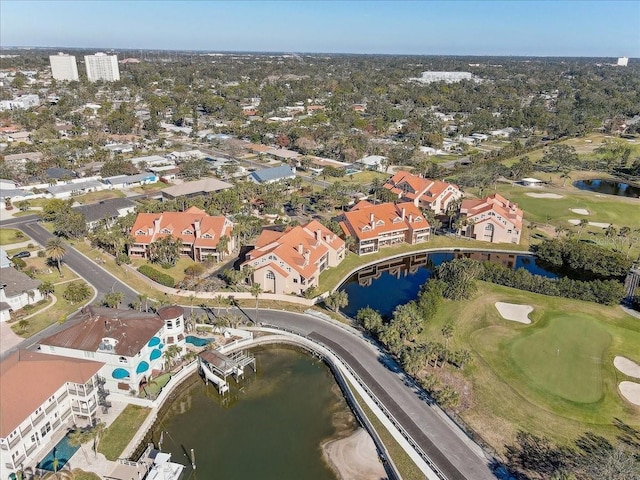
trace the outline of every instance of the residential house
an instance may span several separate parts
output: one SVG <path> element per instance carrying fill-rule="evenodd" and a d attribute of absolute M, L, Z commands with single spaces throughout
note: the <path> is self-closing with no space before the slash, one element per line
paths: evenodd
<path fill-rule="evenodd" d="M 135 241 L 129 248 L 129 256 L 149 258 L 150 247 L 153 242 L 165 237 L 171 236 L 182 241 L 181 255 L 190 257 L 195 261 L 202 261 L 211 256 L 217 258 L 223 257 L 234 249 L 234 239 L 232 235 L 233 223 L 224 216 L 210 216 L 196 207 L 191 207 L 183 212 L 145 213 L 139 213 L 130 232 Z M 227 246 L 225 251 L 219 251 L 218 244 L 223 236 L 228 238 Z"/>
<path fill-rule="evenodd" d="M 74 425 L 81 424 L 95 417 L 99 404 L 98 390 L 100 386 L 98 373 L 104 364 L 93 360 L 78 358 L 68 358 L 31 351 L 21 350 L 11 354 L 0 363 L 0 448 L 2 460 L 0 464 L 0 478 L 17 478 L 16 473 L 28 465 L 34 464 L 45 452 L 53 447 L 59 432 L 65 432 Z"/>
<path fill-rule="evenodd" d="M 10 154 L 4 156 L 4 162 L 12 167 L 17 168 L 23 169 L 27 162 L 40 163 L 44 155 L 40 152 L 26 152 L 24 153 Z"/>
<path fill-rule="evenodd" d="M 380 248 L 403 243 L 414 244 L 427 241 L 430 236 L 430 225 L 418 207 L 410 202 L 396 204 L 392 203 L 387 203 L 375 205 L 365 201 L 361 201 L 348 212 L 343 213 L 340 217 L 340 225 L 345 235 L 353 239 L 353 251 L 359 255 L 378 252 Z"/>
<path fill-rule="evenodd" d="M 232 184 L 210 177 L 194 181 L 186 182 L 163 189 L 161 192 L 163 199 L 172 200 L 178 197 L 183 197 L 188 198 L 220 191 L 234 187 Z"/>
<path fill-rule="evenodd" d="M 112 153 L 133 153 L 134 148 L 133 144 L 115 143 L 113 144 L 108 144 L 103 147 L 105 149 Z"/>
<path fill-rule="evenodd" d="M 16 97 L 11 100 L 4 100 L 0 101 L 0 111 L 8 110 L 27 109 L 38 106 L 40 103 L 40 97 L 36 94 L 27 94 Z"/>
<path fill-rule="evenodd" d="M 153 173 L 144 172 L 142 173 L 131 175 L 121 175 L 104 178 L 102 181 L 107 185 L 109 189 L 123 189 L 135 187 L 158 182 L 158 177 Z"/>
<path fill-rule="evenodd" d="M 264 291 L 279 294 L 301 294 L 306 290 L 312 287 L 317 287 L 320 274 L 327 268 L 337 266 L 344 258 L 346 253 L 345 242 L 339 237 L 317 221 L 313 220 L 305 225 L 287 228 L 283 231 L 264 229 L 256 241 L 254 248 L 247 253 L 241 268 L 250 267 L 253 273 L 253 282 L 260 284 Z"/>
<path fill-rule="evenodd" d="M 171 161 L 164 157 L 157 155 L 146 156 L 136 157 L 129 160 L 136 168 L 141 169 L 144 167 L 164 165 L 168 165 L 170 164 L 175 165 L 174 161 Z"/>
<path fill-rule="evenodd" d="M 383 156 L 377 155 L 372 155 L 361 158 L 354 163 L 359 168 L 365 170 L 369 170 L 381 172 L 385 172 L 388 165 L 387 158 Z"/>
<path fill-rule="evenodd" d="M 463 229 L 463 235 L 477 240 L 495 243 L 512 243 L 519 244 L 522 230 L 523 211 L 515 204 L 496 193 L 482 199 L 464 199 L 459 213 L 467 224 Z"/>
<path fill-rule="evenodd" d="M 100 201 L 96 203 L 74 207 L 75 210 L 83 214 L 88 230 L 92 230 L 98 225 L 103 224 L 107 226 L 112 226 L 116 219 L 124 216 L 135 211 L 135 202 L 126 198 L 117 198 Z"/>
<path fill-rule="evenodd" d="M 295 178 L 295 171 L 288 165 L 279 165 L 281 166 L 256 171 L 251 173 L 248 177 L 248 179 L 258 184 L 279 182 L 287 179 L 291 179 Z"/>
<path fill-rule="evenodd" d="M 25 306 L 42 300 L 43 296 L 38 289 L 42 281 L 31 278 L 14 268 L 4 250 L 0 247 L 0 322 L 8 321 L 11 317 L 11 313 L 21 309 Z"/>
<path fill-rule="evenodd" d="M 67 328 L 40 341 L 40 349 L 42 353 L 74 358 L 95 360 L 101 363 L 99 374 L 104 380 L 104 386 L 108 391 L 118 393 L 139 392 L 151 377 L 160 373 L 166 360 L 164 353 L 170 345 L 177 345 L 182 353 L 185 348 L 184 312 L 181 306 L 169 306 L 161 308 L 155 313 L 134 310 L 87 306 L 71 319 Z"/>
<path fill-rule="evenodd" d="M 55 185 L 46 187 L 46 191 L 55 198 L 62 199 L 69 198 L 73 196 L 81 195 L 92 192 L 107 189 L 107 185 L 97 180 L 90 180 L 88 181 Z"/>
<path fill-rule="evenodd" d="M 406 201 L 411 201 L 415 206 L 431 210 L 437 215 L 444 215 L 449 205 L 450 205 L 462 198 L 463 194 L 457 185 L 442 181 L 434 180 L 415 175 L 405 171 L 397 171 L 384 185 L 384 187 L 397 195 L 399 199 Z"/>

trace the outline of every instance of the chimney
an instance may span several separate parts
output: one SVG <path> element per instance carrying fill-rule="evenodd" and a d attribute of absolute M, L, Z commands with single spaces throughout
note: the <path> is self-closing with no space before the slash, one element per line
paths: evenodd
<path fill-rule="evenodd" d="M 401 219 L 404 220 L 405 218 L 406 211 L 404 207 L 403 207 L 401 211 Z"/>
<path fill-rule="evenodd" d="M 372 213 L 370 213 L 370 223 L 372 230 L 375 229 L 375 223 L 374 214 Z"/>
<path fill-rule="evenodd" d="M 411 224 L 413 221 L 413 216 L 411 213 L 408 218 L 409 223 Z"/>
<path fill-rule="evenodd" d="M 307 266 L 309 264 L 310 254 L 310 250 L 306 250 L 303 255 L 304 259 L 304 261 L 303 266 Z"/>
<path fill-rule="evenodd" d="M 154 226 L 154 233 L 158 233 L 160 229 L 160 218 L 155 218 L 153 222 Z"/>
<path fill-rule="evenodd" d="M 198 238 L 200 237 L 200 227 L 201 223 L 200 220 L 195 220 L 194 223 L 195 237 Z"/>
<path fill-rule="evenodd" d="M 317 229 L 315 233 L 316 233 L 316 240 L 321 240 L 322 238 L 322 233 L 321 229 Z"/>
<path fill-rule="evenodd" d="M 297 250 L 300 255 L 303 255 L 303 244 L 301 243 L 299 243 Z"/>

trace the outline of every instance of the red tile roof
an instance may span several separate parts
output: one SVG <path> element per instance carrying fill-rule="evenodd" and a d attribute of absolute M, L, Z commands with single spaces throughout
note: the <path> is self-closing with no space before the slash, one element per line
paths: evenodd
<path fill-rule="evenodd" d="M 512 223 L 517 229 L 521 230 L 522 226 L 523 212 L 516 204 L 511 202 L 499 194 L 496 193 L 481 199 L 464 199 L 461 205 L 461 213 L 466 214 L 468 218 L 472 218 L 476 219 L 476 223 L 480 223 L 483 221 L 475 218 L 487 212 L 493 211 Z M 498 224 L 500 222 L 493 222 Z"/>
<path fill-rule="evenodd" d="M 67 382 L 84 384 L 103 367 L 105 363 L 88 360 L 70 358 L 36 352 L 21 350 L 10 355 L 0 363 L 0 438 L 5 438 L 12 432 L 30 415 Z"/>
<path fill-rule="evenodd" d="M 354 236 L 359 240 L 363 240 L 378 237 L 380 234 L 407 230 L 411 228 L 416 229 L 428 228 L 429 224 L 418 207 L 410 202 L 397 204 L 387 203 L 376 205 L 372 205 L 367 202 L 360 202 L 353 209 L 343 214 L 343 230 L 350 235 Z"/>
<path fill-rule="evenodd" d="M 145 213 L 138 214 L 130 233 L 134 238 L 136 243 L 148 245 L 154 241 L 169 235 L 182 240 L 183 244 L 192 244 L 196 247 L 216 248 L 221 236 L 231 237 L 232 224 L 225 216 L 210 216 L 196 207 L 191 207 L 183 212 Z"/>

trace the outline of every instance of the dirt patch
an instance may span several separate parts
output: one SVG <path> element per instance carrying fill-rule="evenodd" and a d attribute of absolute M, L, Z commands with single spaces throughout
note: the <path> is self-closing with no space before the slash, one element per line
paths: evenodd
<path fill-rule="evenodd" d="M 621 393 L 623 397 L 631 403 L 635 405 L 640 406 L 640 383 L 626 381 L 619 383 L 619 388 Z"/>
<path fill-rule="evenodd" d="M 627 358 L 620 356 L 616 356 L 614 359 L 614 366 L 622 373 L 628 376 L 636 378 L 640 378 L 640 365 L 633 361 Z"/>
<path fill-rule="evenodd" d="M 378 454 L 373 441 L 365 429 L 359 428 L 347 437 L 329 442 L 324 445 L 323 450 L 327 462 L 342 480 L 378 480 L 387 478 L 384 468 L 378 457 Z"/>
<path fill-rule="evenodd" d="M 528 316 L 533 310 L 533 307 L 529 305 L 523 305 L 500 302 L 496 302 L 495 305 L 496 308 L 500 314 L 504 319 L 517 322 L 527 324 L 532 323 Z"/>

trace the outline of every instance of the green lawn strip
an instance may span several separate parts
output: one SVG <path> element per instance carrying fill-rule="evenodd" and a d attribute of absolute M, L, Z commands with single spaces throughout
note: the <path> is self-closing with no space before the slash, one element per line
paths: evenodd
<path fill-rule="evenodd" d="M 613 359 L 617 354 L 638 360 L 640 350 L 640 323 L 618 308 L 524 292 L 505 287 L 479 282 L 479 290 L 472 300 L 456 302 L 446 301 L 422 334 L 422 341 L 445 341 L 440 332 L 446 322 L 456 318 L 454 335 L 449 344 L 452 349 L 469 349 L 475 359 L 461 374 L 473 385 L 472 406 L 459 415 L 499 452 L 504 452 L 504 446 L 512 442 L 517 431 L 521 429 L 549 437 L 566 444 L 587 430 L 613 439 L 618 432 L 612 423 L 616 417 L 636 428 L 640 423 L 638 410 L 623 400 L 617 390 L 617 383 L 627 378 L 614 368 Z M 532 305 L 535 309 L 529 316 L 534 322 L 530 325 L 503 320 L 494 306 L 496 301 Z M 574 355 L 561 365 L 555 355 L 538 355 L 536 349 L 549 348 L 544 342 L 558 342 L 556 347 Z M 513 355 L 525 355 L 539 364 L 522 367 L 526 360 Z M 594 375 L 587 388 L 574 383 Z M 559 369 L 557 376 L 548 373 Z M 583 401 L 574 401 L 581 395 Z"/>
<path fill-rule="evenodd" d="M 124 191 L 116 190 L 110 190 L 106 189 L 108 190 L 103 190 L 89 193 L 79 196 L 74 196 L 73 198 L 74 202 L 77 202 L 81 204 L 87 204 L 96 203 L 103 200 L 117 198 L 121 198 L 125 197 Z"/>
<path fill-rule="evenodd" d="M 131 265 L 137 269 L 142 265 L 149 265 L 157 270 L 167 274 L 171 276 L 177 283 L 185 278 L 185 274 L 184 271 L 187 267 L 196 263 L 191 259 L 187 257 L 180 257 L 174 266 L 170 268 L 166 269 L 161 267 L 160 265 L 149 262 L 145 259 L 137 258 L 132 259 Z"/>
<path fill-rule="evenodd" d="M 363 399 L 353 387 L 351 389 L 356 400 L 362 409 L 367 418 L 377 433 L 392 459 L 402 478 L 406 480 L 421 480 L 425 478 L 422 472 L 400 444 L 395 439 L 389 431 L 366 404 Z"/>
<path fill-rule="evenodd" d="M 55 289 L 54 294 L 57 300 L 55 305 L 45 311 L 26 320 L 28 323 L 27 327 L 23 330 L 19 327 L 17 322 L 10 325 L 13 331 L 24 338 L 27 338 L 37 333 L 51 325 L 57 322 L 66 320 L 68 316 L 83 305 L 80 303 L 72 304 L 63 298 L 63 292 L 72 282 L 67 283 L 55 285 Z M 81 280 L 76 280 L 76 282 L 84 282 Z"/>
<path fill-rule="evenodd" d="M 10 228 L 2 228 L 0 231 L 0 245 L 8 245 L 16 243 L 20 243 L 31 240 L 31 238 L 19 230 Z"/>
<path fill-rule="evenodd" d="M 469 239 L 449 237 L 435 235 L 427 242 L 413 245 L 405 244 L 384 248 L 377 253 L 359 256 L 350 251 L 339 266 L 327 269 L 321 273 L 319 283 L 320 292 L 325 292 L 333 288 L 338 286 L 338 282 L 344 278 L 353 269 L 391 256 L 421 251 L 429 249 L 446 248 L 462 248 L 484 250 L 491 249 L 495 249 L 515 251 L 525 251 L 529 248 L 523 234 L 523 240 L 520 245 L 510 244 L 493 244 Z"/>
<path fill-rule="evenodd" d="M 152 409 L 129 404 L 125 408 L 115 420 L 105 431 L 98 447 L 98 451 L 103 454 L 109 460 L 113 461 L 117 460 L 136 433 Z"/>
<path fill-rule="evenodd" d="M 59 273 L 56 265 L 51 266 L 47 265 L 47 259 L 43 257 L 36 257 L 38 256 L 24 259 L 28 267 L 34 267 L 37 271 L 36 278 L 44 282 L 48 281 L 55 284 L 77 278 L 79 277 L 65 265 L 63 260 L 61 265 L 62 277 Z"/>

